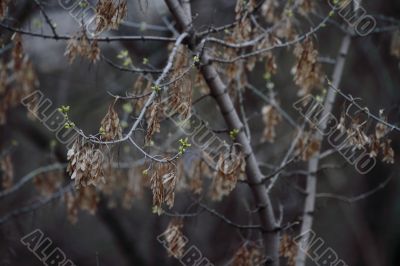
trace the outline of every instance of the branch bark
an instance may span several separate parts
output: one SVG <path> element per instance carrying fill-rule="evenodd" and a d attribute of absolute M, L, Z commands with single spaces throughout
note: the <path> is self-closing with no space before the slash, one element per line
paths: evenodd
<path fill-rule="evenodd" d="M 317 185 L 317 171 L 319 167 L 320 157 L 321 150 L 310 159 L 308 166 L 308 172 L 306 190 L 307 195 L 305 200 L 301 230 L 301 234 L 311 230 L 313 222 L 313 217 L 315 209 L 315 204 Z M 336 88 L 340 83 L 343 72 L 346 59 L 346 55 L 349 49 L 351 41 L 351 37 L 347 34 L 342 41 L 341 47 L 338 58 L 338 61 L 335 67 L 333 78 L 333 83 Z M 327 114 L 331 113 L 336 97 L 336 93 L 331 87 L 325 100 L 323 112 L 320 118 L 326 117 Z M 296 266 L 304 266 L 306 261 L 306 253 L 298 249 L 298 253 L 296 261 Z M 325 131 L 327 125 L 325 122 L 328 120 L 321 120 L 319 124 L 322 131 Z M 308 234 L 304 234 L 301 240 L 301 243 L 309 243 Z M 323 141 L 323 135 L 317 131 L 316 135 L 317 141 Z"/>
<path fill-rule="evenodd" d="M 320 120 L 318 124 L 321 131 L 317 131 L 316 135 L 316 139 L 322 143 L 324 136 L 319 132 L 325 132 L 328 120 L 324 118 L 332 112 L 336 98 L 336 92 L 334 88 L 339 88 L 342 78 L 348 52 L 350 48 L 352 36 L 349 32 L 343 37 L 333 74 L 332 83 L 333 87 L 329 88 L 327 95 L 325 99 L 323 112 L 320 116 Z M 319 166 L 321 150 L 320 149 L 308 163 L 308 170 L 309 174 L 307 175 L 306 196 L 303 213 L 301 232 L 302 237 L 299 243 L 308 243 L 309 239 L 309 234 L 304 234 L 312 229 L 315 206 L 317 187 L 317 175 Z M 304 266 L 306 262 L 306 252 L 303 252 L 299 247 L 296 259 L 296 266 Z M 356 3 L 353 10 L 357 10 L 358 7 Z M 361 4 L 361 1 L 357 4 Z"/>
<path fill-rule="evenodd" d="M 246 173 L 255 201 L 259 208 L 259 212 L 260 222 L 263 228 L 263 237 L 265 252 L 268 260 L 267 265 L 279 266 L 279 232 L 270 198 L 267 193 L 266 189 L 262 182 L 263 175 L 260 170 L 250 143 L 243 129 L 243 124 L 240 119 L 231 99 L 228 93 L 227 87 L 221 79 L 212 63 L 208 54 L 205 50 L 201 59 L 201 66 L 200 70 L 204 78 L 210 89 L 212 95 L 216 101 L 222 115 L 230 130 L 240 129 L 236 139 L 241 146 L 242 150 L 245 155 L 246 165 Z M 196 34 L 191 27 L 191 19 L 186 16 L 183 7 L 179 4 L 178 0 L 165 0 L 171 12 L 182 29 L 189 33 L 189 38 L 193 41 Z M 195 43 L 189 43 L 189 48 L 194 49 Z M 196 41 L 201 44 L 201 39 Z"/>

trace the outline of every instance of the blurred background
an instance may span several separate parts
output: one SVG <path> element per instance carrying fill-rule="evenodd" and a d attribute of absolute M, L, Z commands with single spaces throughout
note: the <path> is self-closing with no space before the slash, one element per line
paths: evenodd
<path fill-rule="evenodd" d="M 20 241 L 21 237 L 37 228 L 41 230 L 77 265 L 180 265 L 179 261 L 169 256 L 156 237 L 166 229 L 171 218 L 166 215 L 159 216 L 152 213 L 152 195 L 150 189 L 145 189 L 142 197 L 137 197 L 130 208 L 124 208 L 119 200 L 110 200 L 108 195 L 101 195 L 95 215 L 80 210 L 76 224 L 68 222 L 66 207 L 62 200 L 56 200 L 28 213 L 13 216 L 0 225 L 0 265 L 43 265 Z M 318 193 L 328 192 L 352 198 L 385 184 L 378 192 L 360 201 L 349 203 L 334 199 L 318 198 L 313 229 L 349 266 L 400 265 L 400 180 L 398 175 L 400 140 L 398 133 L 392 132 L 390 136 L 396 156 L 394 165 L 379 162 L 369 174 L 361 175 L 339 155 L 335 154 L 324 159 L 322 164 L 335 165 L 319 173 Z M 86 133 L 97 133 L 101 121 L 113 99 L 108 93 L 123 94 L 130 91 L 137 77 L 134 73 L 120 71 L 103 60 L 93 64 L 79 57 L 70 65 L 65 55 L 66 42 L 23 35 L 24 50 L 32 62 L 40 83 L 39 89 L 53 102 L 54 109 L 64 104 L 70 106 L 70 119 Z M 353 38 L 340 89 L 345 93 L 363 99 L 359 102 L 375 114 L 385 108 L 391 122 L 397 125 L 400 118 L 400 61 L 389 52 L 394 29 Z M 20 106 L 8 111 L 6 124 L 0 127 L 0 143 L 3 151 L 9 149 L 16 181 L 37 168 L 57 162 L 66 163 L 66 148 L 57 142 L 54 135 L 39 122 L 28 118 L 24 107 Z M 194 245 L 215 265 L 226 265 L 245 239 L 256 238 L 255 232 L 241 232 L 205 211 L 198 216 L 185 219 L 183 233 L 189 240 L 189 246 Z M 160 0 L 128 1 L 128 15 L 118 31 L 109 31 L 104 35 L 152 35 L 172 37 L 175 24 L 165 4 Z M 244 99 L 252 135 L 252 143 L 259 161 L 269 165 L 279 165 L 295 134 L 290 126 L 283 121 L 278 127 L 275 143 L 262 142 L 261 108 L 266 104 L 251 91 L 245 90 Z M 128 51 L 134 64 L 141 66 L 145 57 L 156 70 L 164 66 L 169 52 L 164 42 L 100 42 L 101 54 L 115 63 L 123 63 L 117 56 L 124 50 Z M 272 80 L 280 105 L 296 120 L 301 119 L 292 105 L 298 98 L 291 70 L 295 61 L 292 47 L 273 50 L 278 69 Z M 294 175 L 284 175 L 272 191 L 272 199 L 275 206 L 282 205 L 284 210 L 283 222 L 291 222 L 301 215 L 304 197 L 293 185 L 305 187 L 305 176 L 294 171 Z M 196 30 L 207 30 L 210 25 L 219 26 L 231 23 L 234 19 L 235 0 L 192 0 L 192 9 Z M 248 212 L 255 206 L 247 185 L 238 184 L 235 190 L 220 202 L 208 204 L 237 223 L 256 223 L 258 218 Z M 3 22 L 35 32 L 50 33 L 39 8 L 30 1 L 17 0 L 10 3 L 7 17 Z M 330 77 L 343 34 L 336 26 L 329 24 L 312 36 L 323 62 L 323 72 Z M 363 5 L 369 14 L 376 16 L 379 25 L 400 25 L 400 1 L 365 1 Z M 32 184 L 28 184 L 16 193 L 0 199 L 0 219 L 42 197 Z M 79 23 L 55 1 L 42 1 L 47 13 L 56 24 L 58 32 L 72 35 L 79 31 Z M 195 109 L 214 128 L 226 127 L 212 98 L 200 102 Z M 182 135 L 171 123 L 166 131 L 155 135 L 155 142 L 164 149 L 178 149 L 177 139 Z M 264 77 L 264 64 L 260 63 L 248 74 L 249 81 L 267 95 L 268 91 Z M 121 162 L 136 162 L 143 157 L 131 146 L 122 144 L 117 149 L 117 160 Z M 177 194 L 174 210 L 184 212 L 192 200 L 189 192 L 183 191 Z M 311 14 L 304 24 L 299 22 L 298 31 L 303 32 L 316 25 L 321 18 Z M 11 35 L 10 31 L 0 28 L 1 40 L 5 46 Z M 339 97 L 334 110 L 338 118 L 344 99 Z M 185 168 L 190 168 L 191 161 L 190 152 L 182 159 Z M 118 182 L 129 175 L 125 170 L 115 174 Z M 316 14 L 327 14 L 327 5 L 320 4 Z M 307 165 L 297 161 L 291 168 L 302 169 Z M 295 235 L 300 226 L 295 226 L 288 231 Z M 379 14 L 399 20 L 378 19 Z M 338 17 L 334 17 L 337 24 L 345 23 Z M 118 106 L 118 111 L 123 117 L 123 108 Z M 271 171 L 265 166 L 263 173 L 267 174 Z M 1 56 L 6 60 L 8 55 L 5 51 Z M 195 99 L 202 93 L 194 91 Z M 329 145 L 324 144 L 323 149 L 330 149 Z"/>

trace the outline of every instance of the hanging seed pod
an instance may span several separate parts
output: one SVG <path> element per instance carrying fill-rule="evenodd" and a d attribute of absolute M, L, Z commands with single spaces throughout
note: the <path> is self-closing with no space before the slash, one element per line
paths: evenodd
<path fill-rule="evenodd" d="M 173 219 L 169 224 L 166 230 L 163 234 L 165 238 L 167 248 L 169 257 L 170 256 L 172 256 L 179 259 L 183 256 L 185 250 L 184 249 L 188 241 L 188 240 L 182 233 L 183 223 L 181 220 Z"/>
<path fill-rule="evenodd" d="M 265 259 L 263 255 L 263 252 L 260 247 L 259 247 L 253 243 L 246 243 L 237 250 L 232 260 L 232 266 L 241 266 L 258 265 L 262 265 L 263 261 L 265 261 Z"/>
<path fill-rule="evenodd" d="M 3 189 L 9 189 L 13 185 L 14 175 L 14 170 L 12 162 L 11 157 L 10 155 L 5 155 L 0 162 L 0 166 L 2 175 L 2 185 Z"/>
<path fill-rule="evenodd" d="M 275 132 L 276 127 L 280 122 L 281 121 L 281 117 L 274 106 L 270 105 L 267 105 L 262 108 L 262 116 L 263 122 L 265 126 L 262 136 L 261 141 L 267 141 L 273 143 L 275 139 L 276 135 L 276 130 Z"/>
<path fill-rule="evenodd" d="M 302 43 L 295 46 L 294 52 L 297 62 L 294 68 L 294 83 L 300 87 L 300 90 L 297 92 L 299 97 L 303 96 L 309 93 L 312 89 L 317 87 L 321 85 L 323 76 L 321 72 L 321 65 L 317 62 L 318 56 L 318 51 L 314 47 L 314 45 L 311 39 L 307 39 Z"/>
<path fill-rule="evenodd" d="M 400 31 L 398 30 L 394 32 L 393 31 L 391 43 L 390 50 L 391 55 L 392 55 L 397 58 L 400 59 Z"/>
<path fill-rule="evenodd" d="M 122 137 L 122 129 L 118 115 L 114 108 L 115 104 L 115 100 L 109 107 L 107 113 L 101 122 L 101 126 L 99 130 L 101 137 L 102 140 L 106 141 L 110 141 L 118 139 Z"/>
<path fill-rule="evenodd" d="M 127 4 L 126 0 L 121 0 L 116 3 L 112 0 L 99 0 L 96 7 L 96 12 L 97 18 L 96 16 L 97 25 L 96 32 L 101 32 L 105 30 L 112 29 L 117 29 L 122 21 L 126 16 L 127 12 Z"/>

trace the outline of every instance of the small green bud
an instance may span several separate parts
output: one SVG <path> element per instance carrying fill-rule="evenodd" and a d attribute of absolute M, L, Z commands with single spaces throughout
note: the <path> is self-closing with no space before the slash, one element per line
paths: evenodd
<path fill-rule="evenodd" d="M 230 136 L 232 140 L 236 139 L 237 136 L 239 132 L 239 129 L 234 129 L 229 132 L 229 136 Z"/>
<path fill-rule="evenodd" d="M 58 108 L 58 111 L 64 114 L 65 115 L 69 112 L 70 108 L 70 106 L 66 106 L 62 105 L 62 106 Z"/>
<path fill-rule="evenodd" d="M 270 80 L 272 76 L 271 73 L 267 72 L 265 74 L 264 72 L 263 78 L 266 80 Z"/>
<path fill-rule="evenodd" d="M 200 57 L 196 55 L 196 56 L 193 57 L 193 61 L 196 63 L 199 63 L 200 61 Z"/>
<path fill-rule="evenodd" d="M 159 85 L 156 84 L 152 86 L 151 88 L 154 92 L 158 92 L 157 93 L 161 91 L 161 89 Z"/>
<path fill-rule="evenodd" d="M 153 206 L 152 209 L 152 211 L 154 214 L 161 215 L 163 212 L 162 208 L 161 208 L 157 206 Z"/>
<path fill-rule="evenodd" d="M 145 22 L 141 22 L 140 27 L 140 31 L 146 31 L 147 27 L 147 23 Z"/>
<path fill-rule="evenodd" d="M 84 1 L 80 1 L 79 3 L 79 7 L 84 8 L 86 8 L 88 6 L 88 2 Z"/>
<path fill-rule="evenodd" d="M 122 105 L 122 110 L 123 108 L 124 112 L 129 114 L 130 113 L 133 111 L 133 107 L 132 107 L 131 103 L 128 102 Z"/>
<path fill-rule="evenodd" d="M 183 155 L 188 147 L 191 147 L 191 145 L 188 141 L 188 138 L 184 138 L 186 139 L 180 139 L 179 141 L 180 145 L 178 149 L 178 153 L 181 155 Z"/>
<path fill-rule="evenodd" d="M 121 50 L 117 56 L 118 59 L 123 59 L 129 56 L 129 54 L 127 50 L 122 50 L 122 52 Z"/>

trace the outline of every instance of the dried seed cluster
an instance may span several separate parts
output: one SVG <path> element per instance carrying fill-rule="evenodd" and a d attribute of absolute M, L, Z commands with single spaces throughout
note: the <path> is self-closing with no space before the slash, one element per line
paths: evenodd
<path fill-rule="evenodd" d="M 298 247 L 291 237 L 287 234 L 283 234 L 283 235 L 280 242 L 279 252 L 280 256 L 286 258 L 288 266 L 294 266 Z"/>
<path fill-rule="evenodd" d="M 224 196 L 229 195 L 232 190 L 236 187 L 237 181 L 244 172 L 245 168 L 245 161 L 242 153 L 239 153 L 227 155 L 223 154 L 220 155 L 217 165 L 217 170 L 214 175 L 211 191 L 210 195 L 213 200 L 220 201 Z"/>
<path fill-rule="evenodd" d="M 279 6 L 279 4 L 277 0 L 265 0 L 261 7 L 261 13 L 266 21 L 270 23 L 271 23 L 277 20 L 278 18 L 276 13 Z"/>
<path fill-rule="evenodd" d="M 309 38 L 302 43 L 296 45 L 294 51 L 297 61 L 296 65 L 294 69 L 294 83 L 300 87 L 300 89 L 297 96 L 303 96 L 309 93 L 312 89 L 317 87 L 322 84 L 321 65 L 317 62 L 318 58 L 318 51 L 314 47 L 313 41 Z"/>
<path fill-rule="evenodd" d="M 63 172 L 59 171 L 55 171 L 51 172 L 46 172 L 39 175 L 34 178 L 34 182 L 35 188 L 39 191 L 41 195 L 46 196 L 50 196 L 60 188 L 63 183 Z"/>
<path fill-rule="evenodd" d="M 188 186 L 190 190 L 191 191 L 195 194 L 199 195 L 201 194 L 203 190 L 204 180 L 205 177 L 209 177 L 212 175 L 210 169 L 206 163 L 202 160 L 201 159 L 192 162 L 190 172 L 190 178 L 188 181 Z"/>
<path fill-rule="evenodd" d="M 299 10 L 302 15 L 306 16 L 310 13 L 314 11 L 315 11 L 315 1 L 313 0 L 299 0 L 297 4 L 299 5 Z"/>
<path fill-rule="evenodd" d="M 276 132 L 275 130 L 276 126 L 280 123 L 281 119 L 281 117 L 279 113 L 274 106 L 270 105 L 267 105 L 262 108 L 262 117 L 265 127 L 263 132 L 261 141 L 265 141 L 274 142 L 276 136 Z"/>
<path fill-rule="evenodd" d="M 99 196 L 97 191 L 95 187 L 82 187 L 73 192 L 67 192 L 64 196 L 64 200 L 66 204 L 67 210 L 67 216 L 69 221 L 74 224 L 77 223 L 79 210 L 84 210 L 88 212 L 93 215 L 96 213 L 99 200 Z"/>
<path fill-rule="evenodd" d="M 97 20 L 97 26 L 96 31 L 99 32 L 110 29 L 118 29 L 120 24 L 127 13 L 127 4 L 126 0 L 119 0 L 116 2 L 113 0 L 99 0 L 96 7 Z"/>
<path fill-rule="evenodd" d="M 248 0 L 250 1 L 242 0 L 238 0 L 236 3 L 235 12 L 235 16 L 237 21 L 239 21 L 234 30 L 234 35 L 240 38 L 236 40 L 244 40 L 249 39 L 250 36 L 252 32 L 252 28 L 251 23 L 249 17 L 249 13 L 251 13 L 256 7 L 256 1 L 254 0 Z"/>
<path fill-rule="evenodd" d="M 392 35 L 391 47 L 390 48 L 391 55 L 395 56 L 396 58 L 400 59 L 400 31 L 395 31 Z"/>
<path fill-rule="evenodd" d="M 86 58 L 93 63 L 97 62 L 100 58 L 100 54 L 101 52 L 97 40 L 89 41 L 85 32 L 81 31 L 68 41 L 66 50 L 64 55 L 69 59 L 69 63 L 72 64 L 78 55 L 82 57 Z"/>
<path fill-rule="evenodd" d="M 1 175 L 2 179 L 2 188 L 4 189 L 8 189 L 13 185 L 14 175 L 14 170 L 12 162 L 11 157 L 10 155 L 4 155 L 0 162 Z"/>
<path fill-rule="evenodd" d="M 314 132 L 303 132 L 301 137 L 299 139 L 296 144 L 295 154 L 303 161 L 307 161 L 315 155 L 320 151 L 320 145 L 321 145 L 320 141 L 316 139 L 315 134 L 312 133 Z"/>
<path fill-rule="evenodd" d="M 123 195 L 122 204 L 123 208 L 130 209 L 132 206 L 135 198 L 139 198 L 139 199 L 143 197 L 143 189 L 147 184 L 143 174 L 139 176 L 135 173 L 140 172 L 138 173 L 143 172 L 138 169 L 134 168 L 130 168 L 128 172 L 128 180 L 126 185 L 126 189 Z M 125 178 L 121 178 L 122 180 Z"/>
<path fill-rule="evenodd" d="M 118 115 L 114 108 L 115 102 L 109 106 L 108 111 L 104 118 L 102 119 L 101 124 L 99 131 L 102 140 L 106 141 L 110 141 L 118 139 L 122 137 L 122 129 Z"/>
<path fill-rule="evenodd" d="M 105 182 L 104 171 L 103 166 L 105 158 L 102 152 L 94 147 L 94 145 L 86 142 L 78 138 L 75 142 L 70 150 L 68 150 L 67 157 L 68 161 L 67 172 L 71 175 L 71 179 L 75 180 L 76 187 L 83 187 L 91 185 L 95 186 Z"/>
<path fill-rule="evenodd" d="M 132 94 L 137 95 L 144 95 L 148 93 L 151 93 L 152 89 L 151 90 L 152 84 L 151 80 L 147 79 L 143 76 L 139 76 L 135 81 L 133 84 L 132 89 Z M 141 97 L 135 101 L 135 106 L 134 111 L 139 112 L 141 111 L 144 106 L 146 99 L 145 97 Z"/>
<path fill-rule="evenodd" d="M 149 108 L 149 112 L 147 116 L 147 129 L 145 139 L 146 144 L 150 143 L 150 142 L 152 138 L 155 133 L 160 132 L 160 128 L 161 110 L 161 104 L 157 102 L 153 103 L 151 107 Z"/>
<path fill-rule="evenodd" d="M 118 206 L 128 209 L 132 207 L 134 200 L 142 197 L 145 187 L 149 187 L 150 183 L 147 175 L 140 175 L 142 166 L 135 166 L 129 169 L 112 169 L 111 164 L 107 161 L 103 162 L 104 174 L 107 178 L 107 183 L 101 182 L 95 186 L 82 186 L 73 191 L 66 193 L 63 199 L 66 205 L 69 221 L 73 223 L 77 222 L 79 211 L 86 211 L 93 215 L 96 212 L 100 197 L 102 194 L 107 200 L 107 208 L 114 208 Z M 41 190 L 46 189 L 47 184 L 45 187 L 42 186 Z M 50 182 L 50 180 L 43 180 L 43 182 Z"/>
<path fill-rule="evenodd" d="M 260 247 L 259 247 L 254 243 L 246 243 L 239 248 L 234 255 L 233 260 L 231 265 L 234 266 L 250 266 L 248 265 L 257 266 L 261 266 L 265 260 L 264 255 L 263 257 L 263 252 Z"/>
<path fill-rule="evenodd" d="M 175 219 L 173 219 L 169 224 L 164 234 L 167 245 L 168 255 L 176 258 L 180 258 L 182 257 L 184 253 L 184 249 L 186 245 L 187 241 L 183 235 L 182 232 L 183 225 L 182 221 Z"/>
<path fill-rule="evenodd" d="M 394 164 L 394 151 L 391 145 L 392 140 L 388 138 L 387 134 L 391 131 L 387 126 L 382 123 L 378 122 L 375 124 L 374 133 L 368 135 L 369 128 L 367 128 L 367 123 L 358 117 L 350 118 L 343 112 L 337 129 L 339 129 L 342 133 L 345 132 L 349 139 L 348 143 L 354 146 L 358 149 L 365 147 L 369 152 L 369 156 L 376 158 L 380 154 L 382 154 L 382 161 L 389 164 Z M 381 120 L 387 122 L 387 118 L 384 114 L 384 110 L 381 110 L 379 115 Z"/>
<path fill-rule="evenodd" d="M 161 163 L 156 165 L 150 180 L 151 188 L 153 195 L 153 211 L 161 215 L 162 211 L 162 207 L 164 203 L 170 208 L 172 208 L 174 204 L 175 194 L 175 190 L 178 180 L 176 169 L 172 164 L 166 163 Z"/>
<path fill-rule="evenodd" d="M 191 112 L 192 98 L 192 83 L 191 79 L 189 75 L 184 75 L 184 71 L 189 67 L 189 54 L 186 47 L 182 46 L 179 49 L 177 57 L 175 61 L 173 71 L 171 75 L 171 80 L 176 80 L 170 87 L 168 91 L 170 95 L 169 102 L 167 107 L 172 109 L 175 113 L 179 113 L 181 117 L 181 120 L 183 120 L 189 116 Z"/>
<path fill-rule="evenodd" d="M 8 3 L 9 5 L 10 0 L 0 0 L 0 19 L 3 19 L 6 14 L 8 7 Z"/>
<path fill-rule="evenodd" d="M 39 83 L 37 79 L 36 74 L 33 69 L 33 65 L 24 53 L 23 45 L 21 36 L 16 33 L 13 37 L 14 46 L 11 57 L 11 61 L 7 63 L 5 62 L 0 63 L 0 125 L 6 124 L 7 111 L 15 107 L 20 104 L 23 98 L 33 92 L 38 87 Z M 34 118 L 33 114 L 28 113 L 29 117 Z"/>
<path fill-rule="evenodd" d="M 14 65 L 14 70 L 16 71 L 20 71 L 22 67 L 23 63 L 24 55 L 24 50 L 22 42 L 22 38 L 20 34 L 15 34 L 14 37 L 14 48 L 12 52 L 12 56 Z"/>

